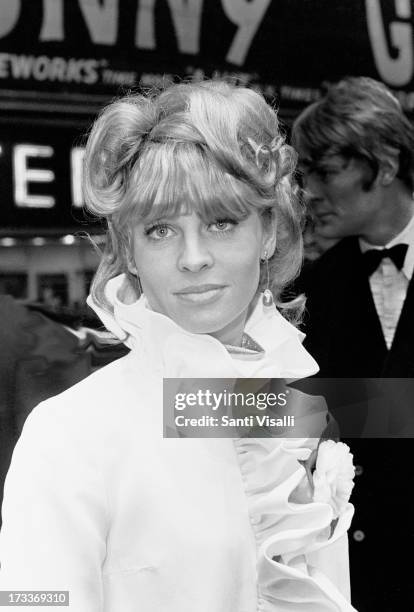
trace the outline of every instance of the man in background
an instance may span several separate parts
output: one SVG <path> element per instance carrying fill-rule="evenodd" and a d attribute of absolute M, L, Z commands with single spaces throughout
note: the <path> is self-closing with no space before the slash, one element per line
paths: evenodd
<path fill-rule="evenodd" d="M 402 112 L 398 102 L 384 85 L 368 78 L 349 78 L 331 88 L 326 97 L 306 109 L 296 122 L 293 131 L 294 145 L 298 151 L 308 200 L 317 221 L 316 231 L 323 239 L 342 239 L 321 257 L 314 269 L 311 286 L 307 287 L 307 348 L 318 360 L 322 376 L 414 376 L 414 284 L 410 283 L 414 266 L 414 128 Z"/>
<path fill-rule="evenodd" d="M 414 200 L 414 128 L 402 112 L 399 102 L 384 85 L 370 78 L 347 78 L 330 89 L 326 96 L 306 109 L 295 122 L 293 129 L 293 143 L 299 153 L 299 160 L 306 196 L 316 220 L 316 231 L 324 239 L 340 240 L 311 266 L 301 287 L 307 296 L 307 311 L 304 322 L 305 346 L 319 363 L 321 378 L 354 378 L 346 399 L 350 411 L 360 412 L 362 426 L 365 418 L 364 399 L 369 401 L 375 381 L 355 381 L 355 379 L 414 377 Z M 402 561 L 402 552 L 414 549 L 413 503 L 414 471 L 411 458 L 414 451 L 414 441 L 410 439 L 366 439 L 349 441 L 357 463 L 361 464 L 353 498 L 356 509 L 351 544 L 351 564 L 354 604 L 360 611 L 375 609 L 388 610 L 407 609 L 408 600 L 412 601 L 412 580 Z M 398 410 L 414 409 L 414 395 L 409 383 L 401 383 L 389 401 L 393 402 L 391 418 L 399 422 Z M 346 383 L 331 381 L 342 393 Z M 366 582 L 376 585 L 367 592 Z"/>

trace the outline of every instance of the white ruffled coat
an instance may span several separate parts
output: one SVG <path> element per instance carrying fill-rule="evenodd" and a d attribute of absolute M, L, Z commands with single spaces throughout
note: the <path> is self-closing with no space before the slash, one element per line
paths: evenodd
<path fill-rule="evenodd" d="M 347 531 L 354 511 L 349 503 L 329 539 L 333 512 L 330 504 L 298 501 L 298 485 L 305 482 L 305 469 L 296 459 L 307 459 L 318 440 L 312 439 L 163 439 L 162 434 L 162 377 L 304 377 L 317 371 L 317 365 L 301 345 L 302 336 L 274 309 L 269 315 L 259 303 L 248 322 L 245 331 L 265 349 L 265 355 L 257 361 L 240 361 L 211 336 L 187 333 L 166 317 L 149 310 L 144 299 L 127 304 L 124 275 L 109 282 L 108 295 L 114 304 L 114 318 L 97 309 L 106 326 L 132 349 L 128 355 L 102 369 L 60 395 L 39 405 L 29 416 L 15 450 L 5 486 L 3 528 L 0 537 L 0 589 L 70 590 L 70 609 L 77 612 L 346 612 L 354 610 L 349 602 Z"/>

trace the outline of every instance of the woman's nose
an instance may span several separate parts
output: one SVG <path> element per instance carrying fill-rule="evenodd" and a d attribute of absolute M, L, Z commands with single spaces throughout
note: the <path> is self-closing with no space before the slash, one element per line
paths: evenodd
<path fill-rule="evenodd" d="M 214 259 L 212 254 L 205 241 L 200 237 L 198 236 L 184 241 L 178 259 L 178 266 L 181 271 L 186 271 L 197 272 L 210 267 L 213 265 Z"/>

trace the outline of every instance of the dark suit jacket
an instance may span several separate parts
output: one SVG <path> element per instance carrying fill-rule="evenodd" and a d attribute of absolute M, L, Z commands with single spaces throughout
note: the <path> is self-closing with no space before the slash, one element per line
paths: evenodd
<path fill-rule="evenodd" d="M 328 251 L 307 271 L 306 278 L 301 284 L 301 289 L 307 296 L 307 310 L 304 321 L 304 330 L 307 334 L 304 345 L 319 363 L 321 377 L 414 377 L 414 280 L 411 279 L 406 298 L 396 331 L 391 349 L 387 349 L 373 299 L 357 238 L 352 237 L 344 239 Z"/>
<path fill-rule="evenodd" d="M 343 239 L 307 269 L 299 281 L 299 290 L 307 295 L 307 309 L 303 330 L 307 335 L 304 345 L 320 365 L 319 376 L 337 378 L 330 382 L 334 404 L 340 402 L 355 410 L 354 421 L 363 430 L 367 417 L 367 400 L 372 399 L 377 385 L 391 385 L 390 378 L 414 377 L 414 279 L 410 283 L 391 349 L 387 349 L 376 311 L 357 238 Z M 414 550 L 414 439 L 345 439 L 354 454 L 354 461 L 359 467 L 352 499 L 356 510 L 350 534 L 351 581 L 354 606 L 361 612 L 375 610 L 388 611 L 413 609 L 414 587 L 407 563 L 402 561 L 403 550 Z M 413 380 L 397 381 L 386 407 L 390 416 L 398 425 L 401 410 L 414 412 Z M 327 396 L 328 406 L 342 425 L 329 398 Z"/>

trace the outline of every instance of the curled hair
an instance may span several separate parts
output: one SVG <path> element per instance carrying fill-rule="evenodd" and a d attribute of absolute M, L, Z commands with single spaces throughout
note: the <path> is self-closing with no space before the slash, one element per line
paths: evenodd
<path fill-rule="evenodd" d="M 292 138 L 293 145 L 305 159 L 305 165 L 316 168 L 320 160 L 332 155 L 340 155 L 348 159 L 355 158 L 365 161 L 371 169 L 370 178 L 364 185 L 365 190 L 369 190 L 378 174 L 381 162 L 387 154 L 398 154 L 399 168 L 397 176 L 411 193 L 414 188 L 414 128 L 403 112 L 399 102 L 385 85 L 368 77 L 351 77 L 342 80 L 331 87 L 323 98 L 309 106 L 296 120 L 293 127 Z"/>
<path fill-rule="evenodd" d="M 84 180 L 84 194 L 88 209 L 98 216 L 107 220 L 108 230 L 106 247 L 92 285 L 92 296 L 97 303 L 108 310 L 112 308 L 105 297 L 105 284 L 119 273 L 126 273 L 139 295 L 137 281 L 127 268 L 132 255 L 130 229 L 134 221 L 145 221 L 194 209 L 207 222 L 226 217 L 243 219 L 255 209 L 264 217 L 271 215 L 275 219 L 277 236 L 276 251 L 268 262 L 271 289 L 277 304 L 288 318 L 295 320 L 302 309 L 301 301 L 283 302 L 281 296 L 284 289 L 300 271 L 303 255 L 301 224 L 302 209 L 293 177 L 296 163 L 296 153 L 285 141 L 280 131 L 276 113 L 257 92 L 220 81 L 205 81 L 201 83 L 184 83 L 172 85 L 161 91 L 130 95 L 113 102 L 102 111 L 92 128 L 86 148 Z M 264 288 L 267 281 L 267 268 L 262 265 L 259 288 Z"/>

